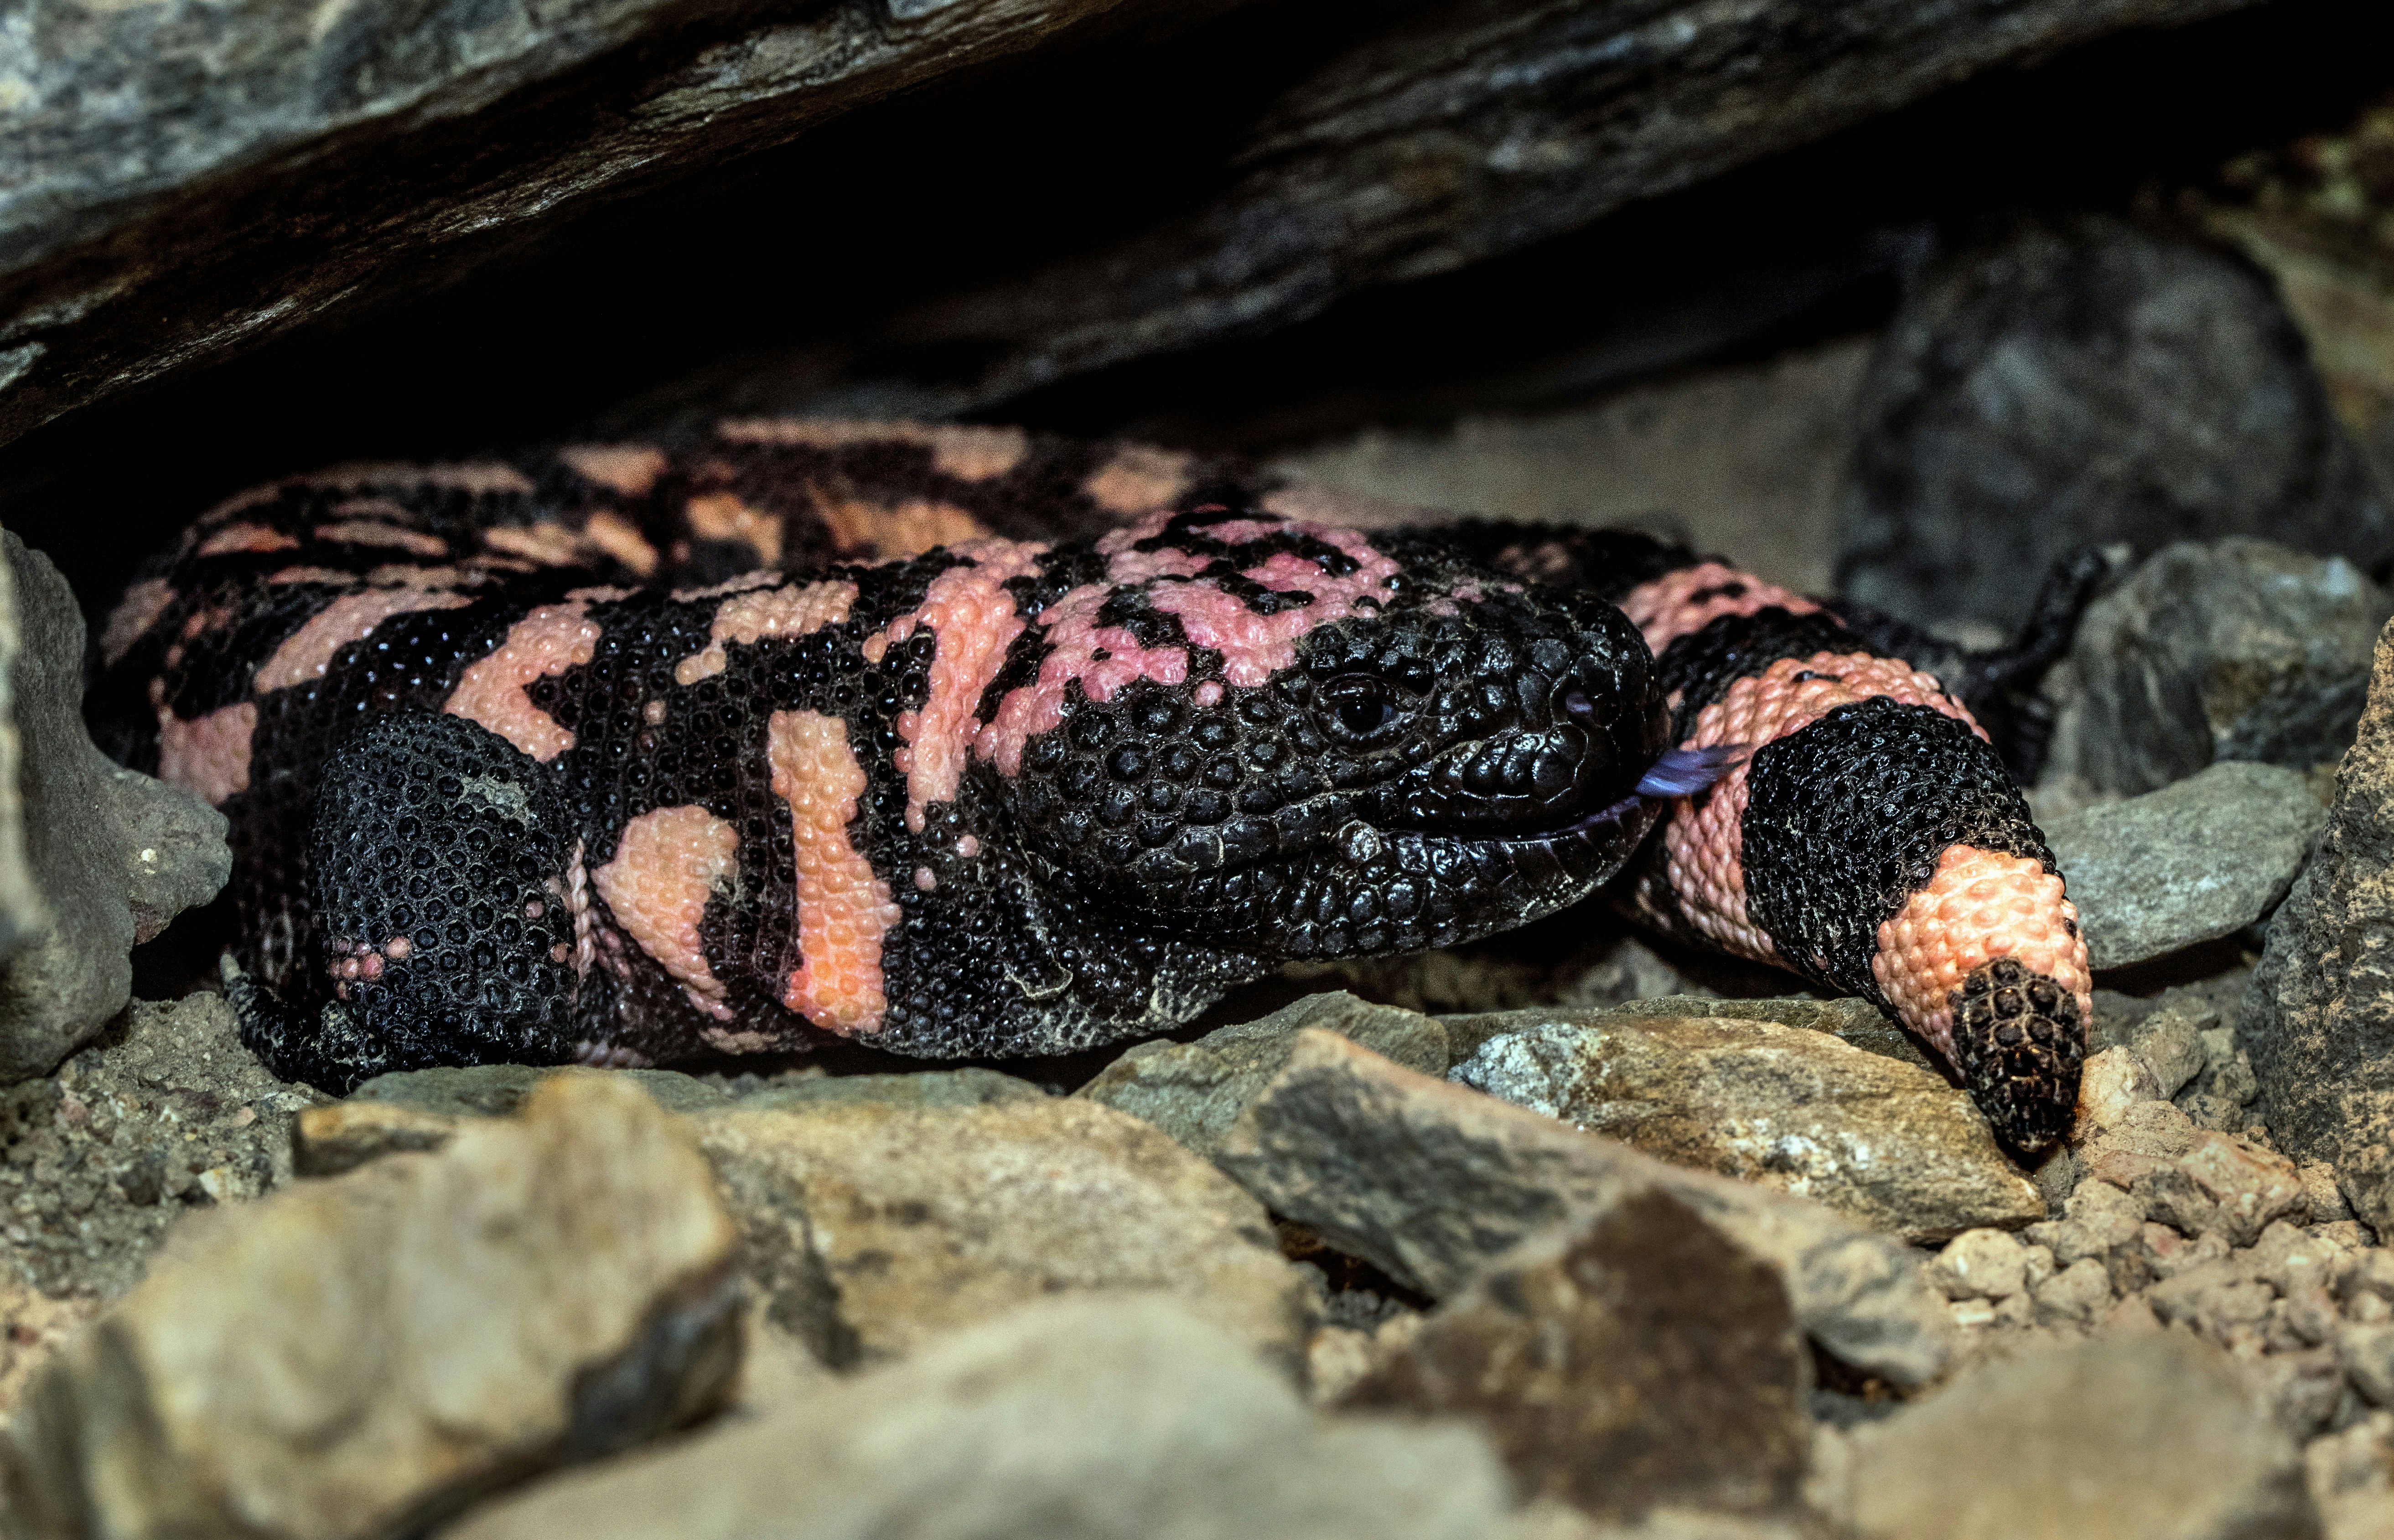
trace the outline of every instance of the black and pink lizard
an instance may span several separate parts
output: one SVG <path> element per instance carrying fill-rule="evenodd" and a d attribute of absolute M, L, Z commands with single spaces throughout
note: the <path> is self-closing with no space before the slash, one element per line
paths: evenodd
<path fill-rule="evenodd" d="M 1607 885 L 1657 927 L 1874 999 L 1933 1046 L 2016 1147 L 2036 1148 L 2068 1125 L 2090 1010 L 2085 951 L 2059 873 L 1986 731 L 2064 636 L 2067 593 L 2013 650 L 1967 658 L 1881 617 L 1823 605 L 1638 534 L 1452 524 L 1148 447 L 1072 442 L 993 428 L 756 420 L 674 445 L 583 445 L 497 463 L 345 467 L 248 491 L 203 514 L 108 621 L 93 720 L 121 758 L 201 794 L 230 817 L 242 934 L 229 975 L 247 1036 L 278 1073 L 341 1089 L 386 1070 L 475 1061 L 639 1063 L 808 1046 L 832 1034 L 930 1058 L 1054 1054 L 1171 1028 L 1282 960 L 1402 952 L 1465 941 L 1547 915 Z"/>

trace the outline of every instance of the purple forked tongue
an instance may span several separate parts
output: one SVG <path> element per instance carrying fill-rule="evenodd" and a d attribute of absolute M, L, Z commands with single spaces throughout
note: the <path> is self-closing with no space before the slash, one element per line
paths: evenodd
<path fill-rule="evenodd" d="M 1664 752 L 1638 782 L 1636 790 L 1641 796 L 1663 798 L 1690 796 L 1714 784 L 1748 757 L 1748 747 L 1743 744 L 1724 744 L 1700 748 L 1677 747 Z"/>

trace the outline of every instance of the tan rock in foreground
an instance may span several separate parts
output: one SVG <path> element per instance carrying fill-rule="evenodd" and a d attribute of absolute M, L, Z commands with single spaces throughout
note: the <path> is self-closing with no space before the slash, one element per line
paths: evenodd
<path fill-rule="evenodd" d="M 1632 1145 L 1651 1156 L 1811 1198 L 1866 1224 L 1920 1242 L 1944 1240 L 1971 1228 L 2018 1226 L 2045 1217 L 2045 1204 L 2034 1185 L 2006 1157 L 1970 1098 L 1927 1069 L 1849 1046 L 1828 1033 L 1719 1014 L 1699 1019 L 1568 1008 L 1510 1013 L 1517 1026 L 1490 1037 L 1452 1073 L 1456 1082 Z"/>
<path fill-rule="evenodd" d="M 2178 1334 L 2124 1336 L 1983 1365 L 1927 1399 L 1852 1434 L 1852 1519 L 1863 1540 L 2313 1540 L 2320 1523 L 2305 1488 L 2302 1464 L 2291 1440 L 2251 1405 L 2222 1354 Z"/>
<path fill-rule="evenodd" d="M 1286 1380 L 1177 1300 L 1153 1296 L 1046 1300 L 938 1339 L 914 1359 L 835 1382 L 813 1397 L 596 1468 L 572 1473 L 492 1505 L 449 1533 L 447 1540 L 1553 1540 L 1570 1530 L 1516 1531 L 1503 1474 L 1482 1441 L 1458 1423 L 1324 1416 L 1308 1410 Z"/>
<path fill-rule="evenodd" d="M 1313 1303 L 1305 1275 L 1282 1257 L 1263 1206 L 1214 1167 L 1137 1117 L 1068 1098 L 950 1108 L 860 1104 L 712 1112 L 691 1120 L 748 1239 L 749 1268 L 769 1296 L 771 1316 L 834 1367 L 910 1354 L 935 1336 L 1057 1293 L 1166 1292 L 1292 1368 L 1301 1361 Z"/>
<path fill-rule="evenodd" d="M 307 1184 L 223 1217 L 171 1251 L 150 1278 L 60 1354 L 33 1389 L 0 1456 L 12 1534 L 313 1539 L 401 1533 L 436 1521 L 479 1494 L 544 1468 L 618 1450 L 697 1415 L 727 1394 L 740 1364 L 736 1229 L 718 1203 L 706 1165 L 648 1096 L 605 1074 L 568 1074 L 544 1084 L 517 1118 L 465 1123 L 441 1154 L 392 1154 L 344 1178 Z"/>

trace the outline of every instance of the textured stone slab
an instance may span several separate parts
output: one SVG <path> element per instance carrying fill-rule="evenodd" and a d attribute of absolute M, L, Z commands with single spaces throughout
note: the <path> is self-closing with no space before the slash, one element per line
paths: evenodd
<path fill-rule="evenodd" d="M 2235 933 L 2274 911 L 2299 873 L 2326 815 L 2304 774 L 2274 765 L 2227 761 L 2140 797 L 2089 808 L 2048 823 L 2044 829 L 2080 915 L 2091 965 L 2098 970 L 2133 966 Z"/>
<path fill-rule="evenodd" d="M 1848 1046 L 1829 1033 L 1720 1015 L 1702 1019 L 1563 1009 L 1507 1012 L 1508 1028 L 1491 1036 L 1450 1074 L 1454 1082 L 1631 1145 L 1651 1156 L 1817 1200 L 1854 1219 L 1914 1242 L 1941 1241 L 1970 1228 L 2019 1226 L 2045 1217 L 2037 1189 L 2004 1154 L 1970 1098 L 1927 1070 Z"/>
<path fill-rule="evenodd" d="M 1438 1021 L 1408 1010 L 1366 1003 L 1343 991 L 1307 996 L 1259 1020 L 1222 1028 L 1190 1044 L 1149 1043 L 1134 1046 L 1074 1094 L 1150 1122 L 1192 1151 L 1209 1157 L 1239 1115 L 1288 1060 L 1298 1032 L 1309 1027 L 1334 1032 L 1421 1073 L 1442 1076 L 1449 1067 L 1449 1036 Z"/>
<path fill-rule="evenodd" d="M 1288 1064 L 1241 1118 L 1217 1152 L 1217 1161 L 1273 1209 L 1438 1298 L 1454 1295 L 1510 1247 L 1571 1218 L 1608 1211 L 1638 1192 L 1664 1190 L 1779 1270 L 1800 1327 L 1831 1354 L 1901 1385 L 1924 1384 L 1942 1370 L 1951 1349 L 1944 1313 L 1926 1287 L 1911 1249 L 1804 1199 L 1658 1162 L 1618 1142 L 1404 1069 L 1330 1033 L 1302 1033 Z"/>

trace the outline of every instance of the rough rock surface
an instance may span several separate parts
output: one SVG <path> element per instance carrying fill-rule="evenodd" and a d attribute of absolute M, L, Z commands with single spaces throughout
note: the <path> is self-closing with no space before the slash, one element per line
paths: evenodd
<path fill-rule="evenodd" d="M 591 1073 L 552 1080 L 515 1117 L 465 1127 L 442 1154 L 390 1157 L 341 1178 L 301 1185 L 182 1240 L 172 1257 L 50 1362 L 12 1421 L 0 1466 L 13 1523 L 24 1534 L 235 1534 L 297 1537 L 388 1534 L 433 1524 L 484 1490 L 559 1464 L 605 1454 L 686 1422 L 721 1402 L 739 1371 L 738 1229 L 717 1201 L 705 1164 L 651 1100 L 617 1078 Z"/>
<path fill-rule="evenodd" d="M 2341 557 L 2310 555 L 2270 541 L 2300 541 L 2299 530 L 2264 525 L 2268 538 L 2172 544 L 2141 564 L 2122 586 L 2089 606 L 2066 660 L 2046 682 L 2057 713 L 2048 772 L 2098 791 L 2135 795 L 2156 790 L 2223 759 L 2275 763 L 2303 771 L 2337 757 L 2353 740 L 2378 632 L 2394 613 L 2394 597 Z"/>
<path fill-rule="evenodd" d="M 2275 765 L 2226 761 L 2144 796 L 2093 807 L 2045 823 L 2045 833 L 2078 908 L 2092 967 L 2099 971 L 2138 964 L 2235 933 L 2263 919 L 2284 899 L 2326 818 L 2307 775 Z"/>
<path fill-rule="evenodd" d="M 221 11 L 198 3 L 124 7 L 62 2 L 39 7 L 22 36 L 0 206 L 0 440 L 103 395 L 464 268 L 486 254 L 571 227 L 594 204 L 788 140 L 866 103 L 1029 53 L 1047 59 L 1110 33 L 1148 42 L 1229 5 L 845 3 L 792 13 L 595 0 L 533 8 Z M 1793 0 L 1734 8 L 1676 2 L 1659 13 L 1547 0 L 1538 5 L 1399 8 L 1328 41 L 1273 14 L 1236 17 L 1252 83 L 1224 96 L 1187 199 L 1125 199 L 1093 174 L 1086 203 L 1125 204 L 1071 254 L 923 301 L 819 364 L 815 391 L 842 377 L 918 411 L 981 404 L 1081 371 L 1302 318 L 1345 291 L 1453 269 L 1585 224 L 1613 208 L 1820 137 L 1983 69 L 2138 25 L 2181 21 L 2233 8 L 2238 0 L 2029 0 L 1991 18 L 1874 0 L 1825 16 Z M 927 167 L 902 133 L 888 175 L 921 186 Z M 1085 72 L 1142 68 L 1114 48 L 1073 62 Z M 922 361 L 967 351 L 973 366 L 926 380 Z"/>
<path fill-rule="evenodd" d="M 294 1113 L 322 1099 L 314 1090 L 276 1081 L 241 1043 L 231 1011 L 219 996 L 202 994 L 171 1003 L 136 1002 L 99 1040 L 81 1050 L 53 1077 L 25 1082 L 0 1095 L 0 1253 L 8 1275 L 54 1297 L 112 1299 L 133 1286 L 175 1219 L 192 1211 L 258 1196 L 289 1181 Z"/>
<path fill-rule="evenodd" d="M 1618 1014 L 1699 1018 L 1717 1017 L 1770 1022 L 1828 1033 L 1848 1046 L 1926 1069 L 1933 1066 L 1920 1044 L 1875 1006 L 1857 996 L 1825 1000 L 1798 996 L 1720 1000 L 1676 994 L 1624 1002 L 1614 1007 Z M 1471 1041 L 1462 1019 L 1447 1018 L 1443 1022 L 1459 1047 Z M 1493 1015 L 1475 1019 L 1492 1024 L 1502 1019 Z"/>
<path fill-rule="evenodd" d="M 1283 1259 L 1264 1208 L 1212 1166 L 1138 1119 L 1083 1100 L 1047 1099 L 993 1105 L 910 1109 L 864 1104 L 778 1111 L 721 1110 L 691 1120 L 747 1238 L 748 1267 L 769 1300 L 768 1316 L 835 1368 L 911 1353 L 938 1333 L 982 1320 L 1023 1302 L 1059 1293 L 1154 1291 L 1182 1294 L 1197 1312 L 1291 1366 L 1300 1362 L 1314 1304 L 1308 1275 Z"/>
<path fill-rule="evenodd" d="M 2294 1441 L 2246 1403 L 2223 1354 L 2175 1335 L 2123 1336 L 1980 1366 L 1929 1399 L 1851 1434 L 1852 1519 L 1867 1540 L 2310 1540 L 2320 1533 Z"/>
<path fill-rule="evenodd" d="M 1172 1300 L 1151 1297 L 1039 1302 L 943 1338 L 916 1358 L 844 1381 L 765 1416 L 591 1471 L 569 1474 L 491 1507 L 451 1533 L 453 1540 L 676 1535 L 703 1540 L 806 1535 L 810 1540 L 1030 1534 L 1061 1540 L 1303 1535 L 1352 1540 L 1513 1540 L 1505 1476 L 1482 1441 L 1461 1427 L 1316 1415 L 1235 1339 Z"/>
<path fill-rule="evenodd" d="M 2357 1213 L 2382 1232 L 2394 1231 L 2394 976 L 2387 963 L 2394 949 L 2394 635 L 2379 642 L 2357 742 L 2337 774 L 2335 800 L 2313 857 L 2274 920 L 2236 1029 L 2257 1080 L 2261 1110 L 2279 1146 L 2301 1159 L 2324 1159 L 2335 1165 Z"/>
<path fill-rule="evenodd" d="M 1491 1266 L 1469 1288 L 1430 1315 L 1409 1342 L 1347 1393 L 1343 1406 L 1469 1416 L 1486 1430 L 1524 1494 L 1558 1498 L 1598 1519 L 1636 1521 L 1659 1506 L 1762 1515 L 1792 1508 L 1809 1451 L 1804 1411 L 1810 1364 L 1777 1273 L 1668 1194 L 1650 1189 L 1588 1221 L 1533 1239 Z"/>
<path fill-rule="evenodd" d="M 1605 1212 L 1641 1191 L 1665 1191 L 1780 1270 L 1798 1323 L 1820 1347 L 1847 1362 L 1900 1385 L 1919 1385 L 1941 1372 L 1950 1348 L 1944 1322 L 1919 1279 L 1910 1251 L 1810 1202 L 1652 1160 L 1615 1141 L 1578 1132 L 1549 1118 L 1406 1070 L 1331 1033 L 1303 1032 L 1287 1065 L 1234 1125 L 1215 1159 L 1277 1213 L 1317 1230 L 1327 1241 L 1438 1298 L 1453 1296 L 1505 1250 L 1574 1216 Z"/>
<path fill-rule="evenodd" d="M 1343 991 L 1307 996 L 1258 1020 L 1220 1029 L 1187 1045 L 1153 1042 L 1134 1046 L 1074 1094 L 1150 1122 L 1192 1151 L 1209 1157 L 1239 1115 L 1288 1060 L 1297 1032 L 1308 1027 L 1335 1032 L 1410 1069 L 1435 1075 L 1446 1074 L 1451 1059 L 1447 1033 L 1439 1022 L 1409 1010 L 1366 1003 Z"/>
<path fill-rule="evenodd" d="M 1504 1028 L 1450 1073 L 1454 1082 L 1623 1141 L 1661 1159 L 1809 1197 L 1864 1223 L 1915 1242 L 1945 1239 L 1974 1226 L 2017 1226 L 2044 1217 L 2045 1205 L 2034 1185 L 2006 1159 L 1968 1095 L 1925 1069 L 1850 1046 L 1825 1033 L 1717 1014 L 1704 1019 L 1582 1010 L 1509 1012 Z"/>
<path fill-rule="evenodd" d="M 131 994 L 130 948 L 162 931 L 177 913 L 215 897 L 230 875 L 224 817 L 184 790 L 117 767 L 95 747 L 81 718 L 86 632 L 80 609 L 53 565 L 9 533 L 4 534 L 7 589 L 0 595 L 0 666 L 7 674 L 7 701 L 15 764 L 0 800 L 0 1083 L 48 1072 L 124 1008 Z"/>
<path fill-rule="evenodd" d="M 970 1106 L 1044 1098 L 1046 1094 L 1028 1082 L 993 1071 L 976 1068 L 897 1073 L 831 1076 L 811 1066 L 772 1074 L 694 1075 L 674 1071 L 637 1069 L 621 1072 L 669 1111 L 696 1112 L 737 1103 L 752 1109 L 865 1103 L 902 1107 Z M 555 1068 L 512 1065 L 480 1065 L 392 1073 L 365 1082 L 350 1094 L 350 1102 L 388 1104 L 449 1117 L 502 1115 L 514 1110 L 539 1082 L 562 1071 Z"/>
<path fill-rule="evenodd" d="M 2297 329 L 2264 276 L 2216 248 L 2151 235 L 2108 216 L 2019 225 L 1951 254 L 1913 287 L 1884 337 L 1858 409 L 1861 426 L 1841 506 L 1837 574 L 1846 595 L 1926 625 L 1968 616 L 2009 625 L 2026 618 L 2040 583 L 2058 559 L 2085 546 L 2125 541 L 2145 555 L 2171 541 L 2255 533 L 2372 566 L 2394 550 L 2394 515 L 2336 422 Z"/>

